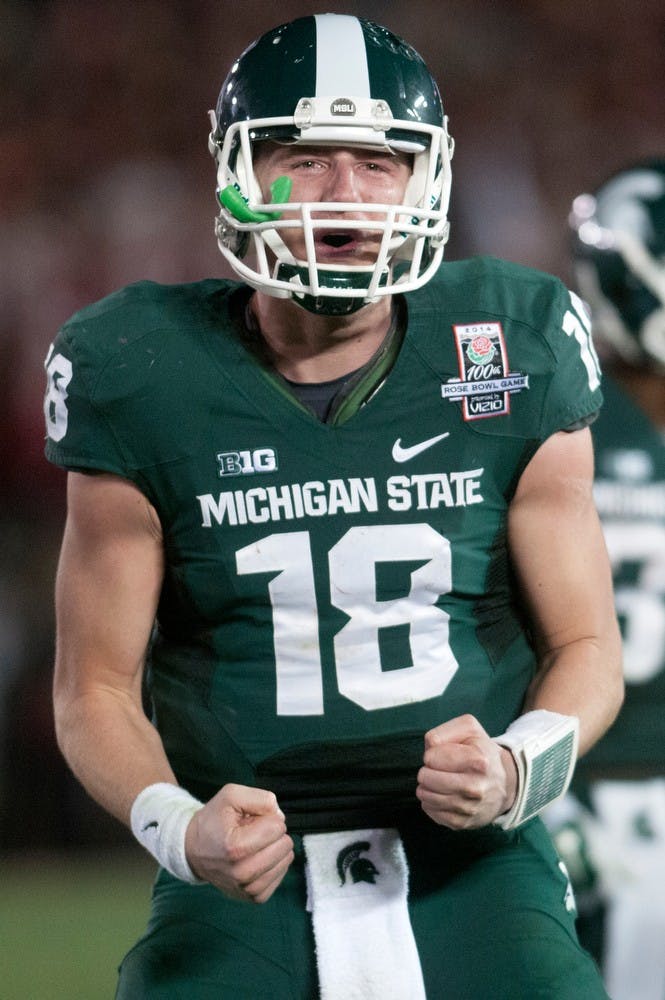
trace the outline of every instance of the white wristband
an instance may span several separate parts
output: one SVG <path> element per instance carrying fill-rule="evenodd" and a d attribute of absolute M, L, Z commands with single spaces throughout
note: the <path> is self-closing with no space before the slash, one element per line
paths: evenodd
<path fill-rule="evenodd" d="M 132 805 L 130 817 L 132 831 L 137 840 L 151 853 L 162 867 L 181 880 L 193 884 L 201 884 L 202 880 L 195 876 L 188 863 L 185 852 L 185 834 L 190 821 L 194 814 L 203 807 L 202 803 L 181 787 L 167 783 L 156 783 L 143 788 Z"/>
<path fill-rule="evenodd" d="M 502 735 L 495 737 L 494 741 L 510 750 L 516 763 L 518 779 L 518 785 L 515 800 L 510 810 L 495 819 L 495 823 L 505 829 L 512 829 L 534 816 L 565 793 L 570 783 L 577 759 L 579 724 L 578 718 L 543 710 L 536 710 L 524 714 L 514 721 Z"/>

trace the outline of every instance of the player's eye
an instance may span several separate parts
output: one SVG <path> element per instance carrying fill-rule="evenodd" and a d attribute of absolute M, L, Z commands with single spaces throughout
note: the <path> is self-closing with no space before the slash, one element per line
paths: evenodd
<path fill-rule="evenodd" d="M 380 160 L 371 160 L 365 161 L 364 166 L 368 172 L 386 174 L 391 176 L 394 172 L 394 166 L 391 161 L 379 159 Z"/>
<path fill-rule="evenodd" d="M 312 159 L 305 159 L 307 160 L 302 160 L 292 163 L 291 169 L 314 169 L 322 167 L 320 161 Z"/>

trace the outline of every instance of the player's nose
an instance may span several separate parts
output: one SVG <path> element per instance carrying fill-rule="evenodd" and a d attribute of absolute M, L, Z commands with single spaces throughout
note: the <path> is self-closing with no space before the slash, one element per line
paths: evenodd
<path fill-rule="evenodd" d="M 334 202 L 358 202 L 362 201 L 360 194 L 355 164 L 351 160 L 339 159 L 333 163 L 329 172 L 323 200 Z"/>

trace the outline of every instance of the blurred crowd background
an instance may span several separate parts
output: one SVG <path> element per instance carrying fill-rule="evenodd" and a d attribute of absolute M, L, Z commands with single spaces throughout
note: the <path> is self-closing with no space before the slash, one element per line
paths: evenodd
<path fill-rule="evenodd" d="M 0 397 L 2 404 L 0 463 L 0 850 L 8 853 L 124 842 L 129 835 L 87 800 L 65 768 L 55 745 L 50 699 L 53 646 L 52 586 L 64 513 L 65 476 L 43 460 L 43 359 L 57 328 L 76 308 L 140 277 L 172 282 L 226 274 L 213 237 L 215 171 L 207 150 L 208 111 L 235 56 L 263 31 L 302 14 L 332 11 L 370 17 L 406 38 L 421 52 L 438 81 L 457 147 L 453 164 L 452 231 L 447 257 L 490 253 L 553 272 L 570 282 L 567 216 L 572 197 L 599 184 L 610 172 L 640 157 L 665 153 L 665 7 L 661 0 L 408 0 L 326 5 L 284 0 L 277 6 L 257 0 L 106 0 L 0 0 Z"/>

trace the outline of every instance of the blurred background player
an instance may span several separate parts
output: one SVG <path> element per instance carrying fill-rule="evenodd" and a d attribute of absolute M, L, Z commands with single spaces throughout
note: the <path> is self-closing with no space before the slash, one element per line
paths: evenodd
<path fill-rule="evenodd" d="M 608 989 L 614 1000 L 662 1000 L 665 996 L 665 328 L 665 158 L 630 165 L 612 176 L 594 193 L 575 198 L 570 219 L 574 232 L 574 262 L 578 291 L 591 309 L 595 342 L 603 367 L 605 404 L 593 426 L 596 458 L 595 494 L 613 567 L 616 605 L 623 633 L 626 701 L 614 726 L 579 764 L 572 788 L 577 792 L 549 815 L 549 823 L 562 824 L 555 837 L 573 878 L 580 915 L 578 932 L 602 965 Z"/>

